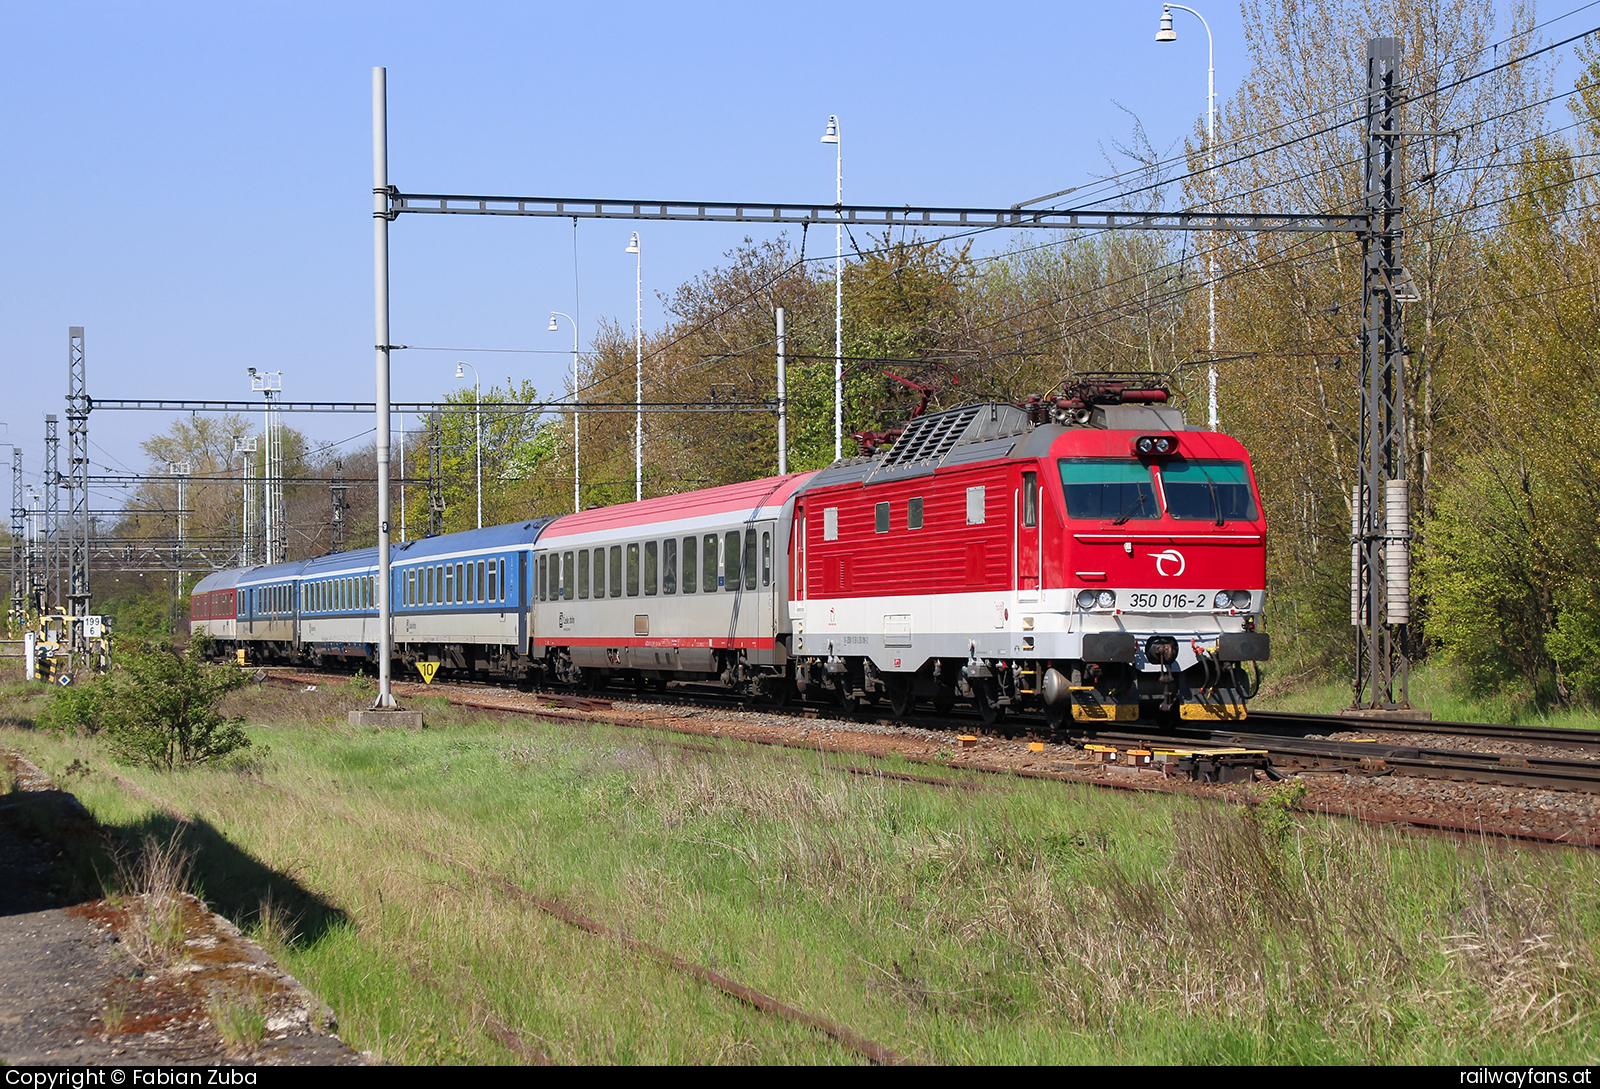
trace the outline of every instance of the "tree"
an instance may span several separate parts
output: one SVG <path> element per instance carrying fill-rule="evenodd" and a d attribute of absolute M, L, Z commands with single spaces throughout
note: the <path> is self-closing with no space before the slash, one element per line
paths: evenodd
<path fill-rule="evenodd" d="M 113 752 L 122 759 L 167 771 L 215 762 L 252 744 L 243 730 L 241 718 L 224 716 L 217 707 L 226 695 L 244 686 L 244 675 L 236 669 L 208 664 L 204 659 L 207 641 L 196 639 L 184 653 L 167 643 L 144 644 L 131 651 L 124 650 L 117 670 L 60 693 L 50 715 L 53 725 L 85 727 L 92 732 L 103 731 Z"/>

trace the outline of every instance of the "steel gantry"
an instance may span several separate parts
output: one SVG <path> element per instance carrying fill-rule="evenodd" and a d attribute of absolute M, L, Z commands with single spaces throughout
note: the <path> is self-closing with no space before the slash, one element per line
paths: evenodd
<path fill-rule="evenodd" d="M 80 618 L 89 616 L 91 599 L 89 554 L 92 516 L 88 508 L 88 426 L 89 400 L 87 392 L 84 327 L 69 327 L 68 350 L 69 389 L 66 397 L 68 429 L 68 513 L 67 614 L 81 620 L 68 625 L 69 657 L 74 664 L 89 654 L 86 626 Z"/>

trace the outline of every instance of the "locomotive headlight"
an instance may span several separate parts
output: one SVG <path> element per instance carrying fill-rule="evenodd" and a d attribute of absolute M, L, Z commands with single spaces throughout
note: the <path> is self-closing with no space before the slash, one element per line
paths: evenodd
<path fill-rule="evenodd" d="M 1241 590 L 1236 590 L 1231 593 L 1232 604 L 1235 609 L 1244 610 L 1250 607 L 1252 596 L 1249 591 Z"/>
<path fill-rule="evenodd" d="M 1113 608 L 1115 606 L 1116 598 L 1114 591 L 1108 590 L 1101 590 L 1097 593 L 1095 602 L 1097 607 L 1103 609 Z"/>
<path fill-rule="evenodd" d="M 1227 591 L 1219 591 L 1214 598 L 1213 605 L 1215 609 L 1225 609 L 1229 608 L 1232 600 L 1230 593 Z"/>
<path fill-rule="evenodd" d="M 1155 440 L 1149 437 L 1142 437 L 1137 442 L 1137 448 L 1140 454 L 1151 454 L 1155 448 Z"/>
<path fill-rule="evenodd" d="M 1077 604 L 1080 609 L 1089 609 L 1094 607 L 1097 595 L 1095 590 L 1091 589 L 1083 589 L 1078 592 L 1077 597 Z"/>
<path fill-rule="evenodd" d="M 1171 440 L 1165 437 L 1160 437 L 1154 440 L 1154 447 L 1156 452 L 1161 453 L 1167 453 L 1171 448 Z"/>

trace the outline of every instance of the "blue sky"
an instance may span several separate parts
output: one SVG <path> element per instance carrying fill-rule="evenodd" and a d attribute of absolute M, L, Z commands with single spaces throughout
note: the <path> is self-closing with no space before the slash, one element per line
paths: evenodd
<path fill-rule="evenodd" d="M 834 150 L 818 142 L 830 112 L 841 116 L 847 203 L 1005 205 L 1109 173 L 1100 147 L 1128 137 L 1136 113 L 1161 151 L 1179 141 L 1205 112 L 1205 37 L 1196 19 L 1178 13 L 1179 43 L 1155 43 L 1160 3 L 814 3 L 809 5 L 394 3 L 11 3 L 0 6 L 0 364 L 6 377 L 0 415 L 36 473 L 45 412 L 63 412 L 67 326 L 86 327 L 90 393 L 97 397 L 250 398 L 246 368 L 281 369 L 289 399 L 371 399 L 373 391 L 370 67 L 388 67 L 390 180 L 402 190 L 584 197 L 832 201 Z M 585 341 L 602 317 L 632 323 L 635 260 L 622 252 L 635 225 L 643 237 L 646 329 L 664 321 L 656 296 L 707 268 L 755 227 L 585 221 L 578 226 L 576 300 L 572 221 L 403 216 L 391 229 L 392 332 L 398 344 L 542 349 L 552 354 L 396 353 L 395 398 L 429 400 L 452 390 L 455 359 L 473 361 L 486 381 L 527 378 L 557 396 L 570 359 L 571 332 L 547 333 L 550 310 L 581 313 Z M 157 414 L 98 412 L 91 417 L 94 466 L 144 467 L 138 441 L 171 421 Z M 1201 4 L 1216 37 L 1219 102 L 1234 91 L 1244 66 L 1238 7 Z M 343 440 L 371 427 L 357 416 L 291 418 L 316 440 Z M 808 245 L 831 253 L 831 231 L 820 231 Z"/>

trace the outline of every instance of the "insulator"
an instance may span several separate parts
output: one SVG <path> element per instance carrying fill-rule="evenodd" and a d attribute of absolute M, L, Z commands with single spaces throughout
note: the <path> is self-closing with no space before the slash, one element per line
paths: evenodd
<path fill-rule="evenodd" d="M 1362 607 L 1364 595 L 1364 588 L 1362 584 L 1362 521 L 1361 510 L 1362 488 L 1358 485 L 1352 489 L 1351 508 L 1351 564 L 1350 587 L 1350 624 L 1358 628 L 1362 626 Z"/>
<path fill-rule="evenodd" d="M 1387 622 L 1392 625 L 1408 624 L 1410 617 L 1410 597 L 1409 500 L 1406 480 L 1398 479 L 1385 482 L 1385 506 L 1386 528 L 1385 571 Z"/>

